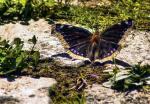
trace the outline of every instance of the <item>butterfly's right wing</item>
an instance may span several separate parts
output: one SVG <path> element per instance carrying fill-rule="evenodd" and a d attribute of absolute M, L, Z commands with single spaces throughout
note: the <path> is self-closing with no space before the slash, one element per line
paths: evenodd
<path fill-rule="evenodd" d="M 117 54 L 115 53 L 118 53 L 121 48 L 121 46 L 125 38 L 128 34 L 127 35 L 127 30 L 132 27 L 133 23 L 133 21 L 129 19 L 128 20 L 120 22 L 120 23 L 113 25 L 104 31 L 102 34 L 99 45 L 99 53 L 98 60 L 99 58 L 102 62 L 105 61 L 109 60 Z"/>
<path fill-rule="evenodd" d="M 121 21 L 121 22 L 114 25 L 113 25 L 107 29 L 102 33 L 102 39 L 108 42 L 111 42 L 116 44 L 120 44 L 125 37 L 126 35 L 127 37 L 127 32 L 126 31 L 130 28 L 131 28 L 133 24 L 133 20 L 129 19 L 125 21 Z"/>
<path fill-rule="evenodd" d="M 69 51 L 68 52 L 71 56 L 76 58 L 78 59 L 87 58 L 87 52 L 90 42 L 90 38 L 91 40 L 92 33 L 85 29 L 78 27 L 70 25 L 62 24 L 56 24 L 56 31 L 60 33 L 63 37 L 64 39 L 67 43 L 69 47 L 68 46 Z"/>

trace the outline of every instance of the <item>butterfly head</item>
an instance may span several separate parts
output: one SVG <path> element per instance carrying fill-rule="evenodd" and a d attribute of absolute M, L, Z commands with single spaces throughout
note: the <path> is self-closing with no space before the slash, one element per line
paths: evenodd
<path fill-rule="evenodd" d="M 100 34 L 100 30 L 99 27 L 101 27 L 97 24 L 93 26 L 94 30 L 93 36 L 99 37 L 101 33 Z"/>
<path fill-rule="evenodd" d="M 100 38 L 100 34 L 99 30 L 95 30 L 95 31 L 92 36 L 90 42 L 96 44 L 98 44 Z"/>

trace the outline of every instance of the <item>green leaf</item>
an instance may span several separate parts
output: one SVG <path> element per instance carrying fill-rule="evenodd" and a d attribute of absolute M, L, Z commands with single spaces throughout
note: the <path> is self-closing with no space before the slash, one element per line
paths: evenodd
<path fill-rule="evenodd" d="M 24 57 L 22 55 L 18 57 L 17 56 L 16 63 L 16 67 L 20 66 L 20 64 L 24 61 Z"/>
<path fill-rule="evenodd" d="M 13 42 L 15 45 L 19 45 L 23 43 L 20 38 L 15 38 Z"/>
<path fill-rule="evenodd" d="M 116 74 L 116 78 L 115 81 L 118 81 L 126 79 L 130 77 L 132 75 L 125 75 L 117 76 Z"/>
<path fill-rule="evenodd" d="M 138 82 L 140 83 L 130 83 L 136 86 L 140 86 L 143 85 L 143 82 Z"/>
<path fill-rule="evenodd" d="M 28 41 L 33 43 L 34 44 L 38 43 L 37 42 L 37 39 L 35 35 L 31 38 L 33 39 L 29 39 Z"/>
<path fill-rule="evenodd" d="M 105 82 L 102 84 L 104 87 L 111 88 L 113 86 L 113 82 L 112 81 L 109 81 Z"/>

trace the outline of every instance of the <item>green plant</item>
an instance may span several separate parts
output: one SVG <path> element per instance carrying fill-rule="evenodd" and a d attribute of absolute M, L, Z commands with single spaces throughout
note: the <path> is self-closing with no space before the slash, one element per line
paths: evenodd
<path fill-rule="evenodd" d="M 48 16 L 50 12 L 52 7 L 56 4 L 54 0 L 0 0 L 0 16 L 2 19 L 6 19 L 6 17 L 10 19 L 13 19 L 17 17 L 17 19 L 26 20 L 24 19 L 33 18 L 44 17 Z"/>
<path fill-rule="evenodd" d="M 132 18 L 134 21 L 135 19 L 135 27 L 139 29 L 146 28 L 144 29 L 148 29 L 149 28 L 150 18 L 149 14 L 150 12 L 149 13 L 150 7 L 150 2 L 147 0 L 142 0 L 144 1 L 138 0 L 123 0 L 119 1 L 113 1 L 113 3 L 111 4 L 113 4 L 109 11 L 111 15 L 112 14 L 115 14 L 119 19 L 123 19 Z"/>
<path fill-rule="evenodd" d="M 103 85 L 106 87 L 110 87 L 114 88 L 118 90 L 128 90 L 138 88 L 143 88 L 145 86 L 150 85 L 150 67 L 149 65 L 143 66 L 141 68 L 140 64 L 134 66 L 133 67 L 122 70 L 118 70 L 118 68 L 117 71 L 114 71 L 110 73 L 112 76 L 109 80 L 109 81 L 104 83 Z M 116 68 L 114 69 L 112 70 L 116 70 Z"/>
<path fill-rule="evenodd" d="M 32 18 L 34 19 L 38 19 L 40 17 L 44 17 L 57 20 L 64 20 L 71 23 L 80 24 L 88 28 L 94 29 L 93 28 L 94 26 L 98 24 L 101 30 L 103 30 L 109 26 L 122 20 L 124 20 L 128 18 L 131 18 L 135 20 L 134 26 L 135 28 L 145 30 L 145 29 L 149 29 L 150 19 L 150 15 L 149 17 L 150 11 L 150 4 L 149 0 L 143 0 L 145 1 L 137 0 L 120 0 L 122 1 L 115 0 L 111 1 L 111 5 L 103 6 L 98 6 L 92 7 L 88 6 L 79 6 L 71 5 L 70 2 L 72 0 L 66 0 L 66 4 L 56 2 L 53 0 L 0 0 L 0 18 L 2 22 L 7 18 L 16 19 L 16 17 L 22 20 L 26 21 Z M 79 0 L 84 3 L 85 2 L 89 0 L 87 0 Z"/>
<path fill-rule="evenodd" d="M 0 75 L 10 75 L 15 72 L 19 72 L 20 73 L 23 69 L 28 67 L 31 66 L 36 66 L 38 62 L 39 58 L 39 53 L 38 51 L 34 51 L 33 48 L 31 52 L 25 51 L 22 50 L 24 43 L 20 38 L 15 38 L 13 42 L 10 43 L 9 41 L 3 40 L 0 41 Z M 33 44 L 36 44 L 36 42 L 32 41 Z"/>
<path fill-rule="evenodd" d="M 60 88 L 59 88 L 55 86 L 54 86 L 50 88 L 49 91 L 49 95 L 51 98 L 53 103 L 56 104 L 86 104 L 86 100 L 85 97 L 84 92 L 78 92 L 73 90 L 69 90 L 65 87 L 63 86 Z"/>
<path fill-rule="evenodd" d="M 28 53 L 29 53 L 28 59 L 31 59 L 33 61 L 30 61 L 30 65 L 34 67 L 35 69 L 39 62 L 40 55 L 39 51 L 34 51 L 35 46 L 37 42 L 37 39 L 35 35 L 32 37 L 32 39 L 27 40 L 33 44 L 33 45 L 31 49 Z"/>

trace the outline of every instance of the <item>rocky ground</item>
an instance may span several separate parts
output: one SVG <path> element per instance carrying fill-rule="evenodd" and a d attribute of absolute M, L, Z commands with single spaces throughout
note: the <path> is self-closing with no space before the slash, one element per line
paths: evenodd
<path fill-rule="evenodd" d="M 81 60 L 76 60 L 65 57 L 58 55 L 66 52 L 61 43 L 55 34 L 50 34 L 52 33 L 51 28 L 52 28 L 51 24 L 47 24 L 49 23 L 43 19 L 41 19 L 37 21 L 30 20 L 29 25 L 22 25 L 18 22 L 14 24 L 12 23 L 7 24 L 3 25 L 0 26 L 0 37 L 11 41 L 16 37 L 18 37 L 25 41 L 24 50 L 28 50 L 32 47 L 30 43 L 28 43 L 28 39 L 31 39 L 34 34 L 38 38 L 38 42 L 36 46 L 36 50 L 39 50 L 41 54 L 41 59 L 52 58 L 52 56 L 56 56 L 52 59 L 60 64 L 57 65 L 64 66 L 71 66 L 76 67 L 81 66 L 85 63 Z M 47 94 L 45 88 L 49 87 L 55 83 L 55 79 L 46 78 L 34 79 L 27 77 L 21 77 L 15 79 L 17 80 L 10 82 L 6 79 L 0 78 L 0 103 L 4 104 L 8 104 L 4 102 L 6 98 L 9 98 L 10 102 L 13 101 L 20 104 L 47 104 L 42 100 L 39 101 L 43 101 L 43 102 L 38 103 L 38 100 L 36 100 L 37 102 L 31 102 L 37 99 L 41 99 L 45 99 L 46 102 L 48 102 Z M 126 44 L 125 46 L 116 57 L 119 61 L 120 59 L 124 64 L 119 65 L 124 67 L 125 63 L 132 65 L 136 64 L 140 62 L 142 66 L 143 65 L 150 64 L 150 32 L 132 30 L 126 40 Z M 115 92 L 111 89 L 104 88 L 104 87 L 98 84 L 91 86 L 87 90 L 87 104 L 149 104 L 150 102 L 150 93 L 144 94 L 137 91 L 130 92 L 129 94 Z M 43 86 L 38 86 L 41 85 Z M 11 104 L 13 103 L 8 103 Z"/>
<path fill-rule="evenodd" d="M 97 84 L 93 84 L 91 88 L 89 88 L 85 91 L 87 91 L 87 104 L 149 104 L 150 102 L 150 92 L 149 92 L 146 94 L 142 92 L 138 92 L 137 90 L 132 91 L 128 93 L 129 92 L 121 93 L 123 92 L 118 92 L 108 88 L 106 88 L 102 86 Z"/>
<path fill-rule="evenodd" d="M 22 76 L 23 77 L 16 78 L 16 79 L 12 81 L 8 81 L 6 78 L 0 78 L 0 104 L 49 104 L 50 100 L 48 95 L 48 91 L 49 87 L 57 83 L 56 82 L 54 79 L 50 78 L 45 78 L 41 77 L 37 79 L 35 78 L 26 77 Z"/>

